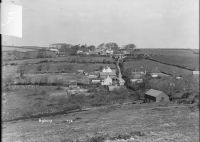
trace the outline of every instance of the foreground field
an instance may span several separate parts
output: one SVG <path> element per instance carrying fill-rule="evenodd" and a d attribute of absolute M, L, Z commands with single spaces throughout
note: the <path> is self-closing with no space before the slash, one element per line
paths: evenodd
<path fill-rule="evenodd" d="M 72 113 L 67 115 L 61 115 L 43 118 L 39 118 L 47 121 L 45 122 L 39 122 L 39 119 L 32 119 L 24 121 L 20 121 L 3 123 L 3 127 L 2 140 L 7 142 L 14 141 L 24 141 L 31 142 L 35 141 L 54 142 L 63 142 L 73 140 L 78 140 L 86 142 L 102 142 L 106 139 L 110 139 L 114 138 L 123 139 L 126 135 L 132 136 L 132 140 L 129 140 L 129 142 L 169 142 L 199 142 L 199 115 L 198 111 L 193 111 L 187 106 L 176 106 L 168 105 L 162 106 L 158 104 L 147 104 L 145 105 L 127 105 L 107 107 L 97 109 L 93 109 L 85 112 L 76 113 Z M 107 142 L 111 142 L 111 140 L 107 140 Z"/>

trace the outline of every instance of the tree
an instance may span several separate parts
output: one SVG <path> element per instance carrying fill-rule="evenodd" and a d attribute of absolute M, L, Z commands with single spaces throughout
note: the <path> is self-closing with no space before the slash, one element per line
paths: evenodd
<path fill-rule="evenodd" d="M 133 50 L 137 47 L 136 46 L 135 44 L 127 44 L 127 46 L 126 44 L 124 48 L 128 50 Z"/>
<path fill-rule="evenodd" d="M 75 55 L 76 54 L 79 49 L 80 51 L 81 46 L 80 48 L 80 45 L 74 45 L 76 46 L 72 46 L 70 49 L 70 55 Z"/>
<path fill-rule="evenodd" d="M 119 50 L 119 48 L 117 44 L 118 43 L 110 42 L 105 44 L 106 47 L 111 49 L 115 51 L 118 50 Z"/>
<path fill-rule="evenodd" d="M 91 45 L 87 47 L 89 50 L 94 51 L 95 50 L 95 46 L 93 45 Z"/>
<path fill-rule="evenodd" d="M 127 68 L 124 73 L 124 76 L 128 79 L 130 79 L 132 75 L 132 68 Z"/>

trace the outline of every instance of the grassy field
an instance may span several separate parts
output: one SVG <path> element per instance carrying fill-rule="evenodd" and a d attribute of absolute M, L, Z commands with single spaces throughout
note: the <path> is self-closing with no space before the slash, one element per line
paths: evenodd
<path fill-rule="evenodd" d="M 142 69 L 141 68 L 141 67 L 146 68 L 147 71 L 152 72 L 158 71 L 168 73 L 166 74 L 179 75 L 185 76 L 186 75 L 191 75 L 192 73 L 192 71 L 191 71 L 168 65 L 167 65 L 153 61 L 143 59 L 141 60 L 135 60 L 129 61 L 124 63 L 124 69 L 126 70 L 128 68 L 132 68 L 138 70 Z"/>
<path fill-rule="evenodd" d="M 44 47 L 32 46 L 2 46 L 2 51 L 15 51 L 13 50 L 18 51 L 19 51 L 23 52 L 36 50 L 39 49 L 47 48 L 48 47 Z"/>
<path fill-rule="evenodd" d="M 71 96 L 68 92 L 69 88 L 65 87 L 51 86 L 44 86 L 16 85 L 14 86 L 8 88 L 10 89 L 4 89 L 3 94 L 3 98 L 4 102 L 2 106 L 3 106 L 3 120 L 11 120 L 21 118 L 25 118 L 38 115 L 49 114 L 53 114 L 57 112 L 68 111 L 73 110 L 75 106 L 75 108 L 83 108 L 86 106 L 94 107 L 92 106 L 99 106 L 130 101 L 133 101 L 137 99 L 137 95 L 134 92 L 128 91 L 125 87 L 120 90 L 111 92 L 106 91 L 108 90 L 102 86 L 90 86 L 80 87 L 87 89 L 87 95 L 83 92 L 81 92 L 77 95 Z"/>
<path fill-rule="evenodd" d="M 67 92 L 64 87 L 60 88 L 54 86 L 15 86 L 15 88 L 9 89 L 9 91 L 3 93 L 7 95 L 3 95 L 4 100 L 2 112 L 3 116 L 3 120 L 9 120 L 21 117 L 30 117 L 28 116 L 46 113 L 50 113 L 60 111 L 68 110 L 69 107 L 71 107 L 75 106 L 75 103 L 73 104 L 67 101 L 68 96 Z"/>
<path fill-rule="evenodd" d="M 190 56 L 176 55 L 160 55 L 156 56 L 153 56 L 153 60 L 154 59 L 161 62 L 171 64 L 180 66 L 185 67 L 192 70 L 199 70 L 199 56 L 197 55 Z"/>
<path fill-rule="evenodd" d="M 140 50 L 135 52 L 138 54 L 143 53 L 147 54 L 158 55 L 181 55 L 185 56 L 192 55 L 194 54 L 193 50 L 189 49 L 138 49 Z"/>
<path fill-rule="evenodd" d="M 183 49 L 141 49 L 141 50 L 136 52 L 136 54 L 144 53 L 147 54 L 151 55 L 152 58 L 156 60 L 161 62 L 184 67 L 194 70 L 199 70 L 199 54 L 194 54 L 197 53 L 197 50 Z"/>
<path fill-rule="evenodd" d="M 55 63 L 62 62 L 67 62 L 88 63 L 86 62 L 93 63 L 99 63 L 108 62 L 113 63 L 113 59 L 110 57 L 95 57 L 79 56 L 68 56 L 66 57 L 49 58 L 42 58 L 30 59 L 22 60 L 8 61 L 4 61 L 3 64 L 21 64 L 25 62 L 26 63 L 32 64 L 44 62 L 57 62 Z"/>
<path fill-rule="evenodd" d="M 47 63 L 35 64 L 31 65 L 31 64 L 25 66 L 25 73 L 29 73 L 42 72 L 51 72 L 49 73 L 58 72 L 66 72 L 70 73 L 77 72 L 77 70 L 83 70 L 87 72 L 91 72 L 97 70 L 98 70 L 102 67 L 106 66 L 110 66 L 111 68 L 115 68 L 115 65 L 113 64 L 101 64 L 97 63 L 95 64 L 87 63 L 83 64 L 77 63 L 66 63 L 62 62 L 64 63 Z"/>
<path fill-rule="evenodd" d="M 131 104 L 127 106 L 121 105 L 113 107 L 108 107 L 108 105 L 115 104 L 121 104 L 125 102 L 133 102 L 139 99 L 142 92 L 132 91 L 125 87 L 117 91 L 109 92 L 102 86 L 87 86 L 89 96 L 82 94 L 71 96 L 67 93 L 66 87 L 56 86 L 37 86 L 20 85 L 7 88 L 3 88 L 2 103 L 2 108 L 3 120 L 11 120 L 19 117 L 24 118 L 32 117 L 32 119 L 8 122 L 3 122 L 3 141 L 41 141 L 64 142 L 77 139 L 81 139 L 85 142 L 102 142 L 106 139 L 120 138 L 128 136 L 130 139 L 131 135 L 137 142 L 161 142 L 165 141 L 186 142 L 195 142 L 199 141 L 199 113 L 186 105 L 183 106 L 175 104 L 149 104 L 133 105 Z M 76 73 L 77 70 L 81 69 L 87 72 L 98 70 L 102 67 L 107 65 L 114 69 L 113 59 L 109 57 L 86 57 L 71 56 L 65 57 L 39 59 L 33 59 L 2 62 L 7 65 L 3 66 L 3 79 L 9 78 L 12 82 L 14 76 L 18 75 L 17 70 L 19 66 L 24 64 L 24 78 L 29 78 L 37 80 L 44 79 L 56 81 L 60 79 L 67 81 L 70 80 L 83 80 L 85 76 Z M 189 50 L 168 50 L 155 49 L 144 51 L 153 54 L 154 58 L 163 62 L 178 64 L 192 68 L 197 68 L 196 53 L 193 57 L 193 52 Z M 124 63 L 124 70 L 130 68 L 139 70 L 142 66 L 150 72 L 160 71 L 169 74 L 187 76 L 191 75 L 192 71 L 185 69 L 148 60 L 143 59 L 141 60 L 132 60 Z M 153 80 L 149 80 L 149 84 L 153 84 L 159 87 L 169 85 L 170 80 L 164 80 L 160 79 L 159 81 Z M 86 107 L 93 107 L 88 111 L 64 115 L 65 112 Z M 39 118 L 43 119 L 52 120 L 52 123 L 46 122 L 47 123 L 38 122 Z M 178 91 L 182 90 L 185 84 L 176 87 Z M 104 106 L 101 108 L 95 108 L 98 106 Z M 115 142 L 109 139 L 107 142 Z M 194 86 L 193 83 L 188 86 Z M 34 119 L 32 116 L 38 116 Z M 46 114 L 52 115 L 47 117 Z M 55 115 L 56 113 L 61 115 Z"/>
<path fill-rule="evenodd" d="M 39 122 L 39 119 L 32 119 L 21 121 L 2 123 L 2 140 L 7 142 L 18 141 L 25 141 L 30 142 L 34 141 L 53 142 L 71 142 L 77 140 L 84 142 L 103 142 L 107 139 L 113 139 L 105 142 L 114 142 L 113 138 L 114 139 L 119 141 L 128 142 L 172 142 L 199 142 L 199 114 L 198 110 L 194 110 L 190 107 L 184 106 L 168 105 L 162 106 L 158 104 L 145 104 L 143 105 L 125 105 L 99 108 L 90 110 L 85 112 L 73 113 L 65 115 L 61 115 L 48 117 L 39 118 L 44 120 L 48 120 L 50 122 Z M 123 140 L 129 138 L 132 137 L 132 140 Z"/>

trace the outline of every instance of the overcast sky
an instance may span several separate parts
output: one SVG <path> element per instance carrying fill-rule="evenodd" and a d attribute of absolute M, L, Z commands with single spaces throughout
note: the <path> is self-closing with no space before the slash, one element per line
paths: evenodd
<path fill-rule="evenodd" d="M 47 46 L 52 43 L 56 43 L 60 42 L 64 43 L 79 44 L 98 45 L 104 42 L 116 42 L 121 46 L 130 43 L 134 43 L 139 48 L 199 48 L 199 0 L 16 0 L 16 4 L 19 4 L 23 6 L 23 38 L 9 37 L 7 36 L 3 38 L 3 43 L 11 45 L 26 45 Z"/>

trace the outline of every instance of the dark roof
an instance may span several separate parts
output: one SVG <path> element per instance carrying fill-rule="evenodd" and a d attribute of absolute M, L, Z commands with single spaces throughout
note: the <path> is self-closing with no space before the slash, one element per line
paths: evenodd
<path fill-rule="evenodd" d="M 165 93 L 163 92 L 158 90 L 152 89 L 148 90 L 145 94 L 150 95 L 148 96 L 158 97 L 159 95 Z"/>

